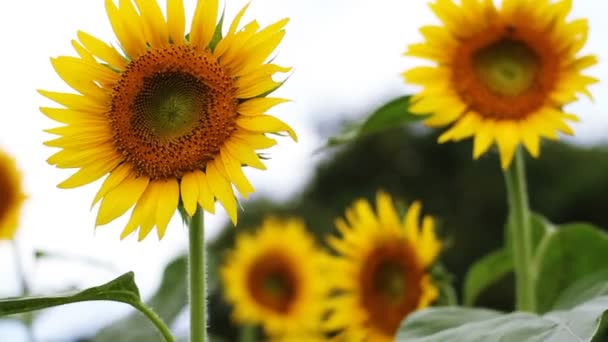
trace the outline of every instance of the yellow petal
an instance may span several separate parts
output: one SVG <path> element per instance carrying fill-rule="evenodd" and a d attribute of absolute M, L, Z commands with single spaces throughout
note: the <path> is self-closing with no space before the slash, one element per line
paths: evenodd
<path fill-rule="evenodd" d="M 377 195 L 377 208 L 378 216 L 382 224 L 390 228 L 397 228 L 399 224 L 399 219 L 391 198 L 387 193 L 380 191 Z"/>
<path fill-rule="evenodd" d="M 166 180 L 159 182 L 160 192 L 160 197 L 159 195 L 156 211 L 156 223 L 159 240 L 164 236 L 167 227 L 171 219 L 177 208 L 179 200 L 179 194 L 180 192 L 178 183 L 175 178 L 170 178 Z"/>
<path fill-rule="evenodd" d="M 96 226 L 105 225 L 123 214 L 137 202 L 145 190 L 150 180 L 146 177 L 138 177 L 134 174 L 131 174 L 116 187 L 105 195 L 101 203 L 96 222 Z"/>
<path fill-rule="evenodd" d="M 519 135 L 516 124 L 510 121 L 506 121 L 504 122 L 496 123 L 495 129 L 496 139 L 500 154 L 501 164 L 503 170 L 507 169 L 511 163 L 513 159 L 516 149 L 519 143 Z"/>
<path fill-rule="evenodd" d="M 122 156 L 117 155 L 110 159 L 102 163 L 96 163 L 87 167 L 84 167 L 64 181 L 57 186 L 60 188 L 66 189 L 78 187 L 83 185 L 88 184 L 100 178 L 108 173 L 116 167 L 122 160 Z"/>
<path fill-rule="evenodd" d="M 105 113 L 108 109 L 105 103 L 101 103 L 94 100 L 89 97 L 80 95 L 66 93 L 46 91 L 44 90 L 37 90 L 40 94 L 70 109 L 77 111 L 96 113 Z"/>
<path fill-rule="evenodd" d="M 167 20 L 169 35 L 172 41 L 176 44 L 180 44 L 184 41 L 185 23 L 185 14 L 184 9 L 183 0 L 167 0 Z"/>
<path fill-rule="evenodd" d="M 156 216 L 155 213 L 157 205 L 159 192 L 158 183 L 157 181 L 151 181 L 144 192 L 141 197 L 137 202 L 133 211 L 130 219 L 121 235 L 121 239 L 123 239 L 140 227 L 140 232 L 139 237 L 141 241 L 150 231 L 153 227 Z"/>
<path fill-rule="evenodd" d="M 405 233 L 407 238 L 414 243 L 418 242 L 419 230 L 419 226 L 420 214 L 422 207 L 421 203 L 419 201 L 415 201 L 409 207 L 404 221 L 404 225 Z"/>
<path fill-rule="evenodd" d="M 199 195 L 199 186 L 198 179 L 196 173 L 201 171 L 195 170 L 195 171 L 184 174 L 182 178 L 180 187 L 181 191 L 181 198 L 185 209 L 189 216 L 193 216 L 197 208 L 197 203 Z"/>
<path fill-rule="evenodd" d="M 237 118 L 236 122 L 238 126 L 253 132 L 258 132 L 265 133 L 270 132 L 274 133 L 281 132 L 287 132 L 294 141 L 297 141 L 297 135 L 290 126 L 278 119 L 272 116 L 266 115 L 260 115 L 262 116 L 250 117 L 246 117 L 242 116 Z"/>
<path fill-rule="evenodd" d="M 220 154 L 221 160 L 227 172 L 231 182 L 234 183 L 237 189 L 241 194 L 245 199 L 251 194 L 255 192 L 255 190 L 244 174 L 242 170 L 240 162 L 230 155 L 227 149 L 221 149 Z"/>
<path fill-rule="evenodd" d="M 261 170 L 266 170 L 266 166 L 262 162 L 251 146 L 241 142 L 237 139 L 230 139 L 225 142 L 225 147 L 230 153 L 233 156 L 239 160 L 244 164 Z"/>
<path fill-rule="evenodd" d="M 287 102 L 290 100 L 279 98 L 261 97 L 263 98 L 256 98 L 248 100 L 244 102 L 239 105 L 237 110 L 239 114 L 247 116 L 255 116 L 263 114 L 271 108 L 281 103 Z"/>
<path fill-rule="evenodd" d="M 214 161 L 207 163 L 207 179 L 211 190 L 215 196 L 224 207 L 235 226 L 237 223 L 237 205 L 232 188 L 228 180 L 222 177 L 216 166 Z"/>
<path fill-rule="evenodd" d="M 77 36 L 84 46 L 93 54 L 100 59 L 105 62 L 111 65 L 120 69 L 124 69 L 126 65 L 126 62 L 123 56 L 120 55 L 114 48 L 93 36 L 87 33 L 82 31 L 78 31 Z"/>
<path fill-rule="evenodd" d="M 212 214 L 215 213 L 215 199 L 213 193 L 210 188 L 207 175 L 203 171 L 196 170 L 194 172 L 196 176 L 198 184 L 199 190 L 198 201 L 199 205 L 203 208 L 208 212 Z"/>
<path fill-rule="evenodd" d="M 104 181 L 101 187 L 97 193 L 92 203 L 91 208 L 103 197 L 110 191 L 111 191 L 115 188 L 133 172 L 131 166 L 125 163 L 123 163 L 114 169 Z"/>
<path fill-rule="evenodd" d="M 474 141 L 474 145 L 473 158 L 477 159 L 489 149 L 493 142 L 495 137 L 494 134 L 494 121 L 490 120 L 486 120 L 481 123 L 478 131 L 475 136 Z"/>
<path fill-rule="evenodd" d="M 135 0 L 141 16 L 144 30 L 145 40 L 153 47 L 160 47 L 169 43 L 168 30 L 163 14 L 156 0 Z"/>
<path fill-rule="evenodd" d="M 218 0 L 198 0 L 191 26 L 190 37 L 190 44 L 196 47 L 206 48 L 210 43 L 216 28 L 218 9 Z"/>

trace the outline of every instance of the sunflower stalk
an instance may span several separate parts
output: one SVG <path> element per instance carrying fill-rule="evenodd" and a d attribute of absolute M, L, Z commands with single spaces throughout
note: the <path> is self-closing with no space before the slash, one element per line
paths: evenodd
<path fill-rule="evenodd" d="M 536 297 L 534 284 L 533 253 L 533 246 L 530 213 L 525 175 L 525 167 L 523 154 L 520 148 L 518 149 L 513 163 L 505 172 L 505 176 L 509 208 L 508 232 L 511 236 L 512 253 L 514 265 L 516 285 L 516 306 L 517 310 L 523 311 L 536 312 Z"/>
<path fill-rule="evenodd" d="M 204 342 L 206 339 L 206 288 L 205 252 L 204 235 L 204 216 L 202 208 L 198 207 L 195 213 L 190 220 L 189 231 L 189 293 L 190 315 L 190 342 Z"/>
<path fill-rule="evenodd" d="M 20 251 L 19 246 L 16 238 L 13 238 L 11 242 L 12 242 L 12 248 L 14 253 L 15 265 L 21 287 L 21 295 L 24 297 L 31 295 L 31 291 Z M 29 342 L 35 342 L 36 340 L 33 330 L 33 321 L 34 317 L 32 312 L 28 312 L 23 314 L 23 321 L 27 331 Z"/>

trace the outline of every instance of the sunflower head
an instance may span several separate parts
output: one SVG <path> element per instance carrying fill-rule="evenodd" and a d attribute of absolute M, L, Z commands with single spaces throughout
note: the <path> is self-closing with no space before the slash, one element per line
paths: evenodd
<path fill-rule="evenodd" d="M 571 0 L 550 1 L 504 0 L 500 8 L 496 7 L 492 0 L 469 0 L 457 4 L 451 0 L 436 0 L 430 6 L 442 22 L 442 26 L 425 26 L 421 30 L 426 42 L 410 45 L 406 54 L 431 60 L 436 65 L 414 68 L 403 73 L 406 81 L 422 86 L 422 90 L 414 99 L 411 111 L 420 114 L 432 113 L 425 123 L 431 126 L 452 125 L 439 139 L 440 143 L 474 137 L 474 158 L 478 158 L 496 142 L 500 153 L 502 167 L 507 168 L 510 164 L 517 146 L 522 143 L 533 157 L 540 155 L 540 138 L 557 139 L 559 133 L 574 134 L 567 122 L 578 120 L 577 116 L 563 111 L 563 106 L 575 100 L 580 93 L 591 97 L 587 87 L 598 80 L 583 74 L 583 70 L 597 63 L 595 56 L 580 56 L 580 51 L 587 40 L 588 26 L 585 19 L 566 20 L 572 6 Z"/>
<path fill-rule="evenodd" d="M 435 235 L 433 218 L 425 216 L 420 224 L 421 204 L 415 201 L 409 208 L 403 219 L 399 217 L 389 195 L 380 192 L 377 197 L 377 209 L 375 213 L 368 201 L 362 199 L 355 202 L 352 208 L 346 210 L 346 219 L 338 219 L 335 223 L 342 236 L 338 237 L 330 237 L 328 241 L 337 253 L 336 257 L 329 259 L 327 267 L 328 280 L 336 291 L 335 295 L 328 301 L 331 312 L 325 328 L 332 330 L 341 330 L 345 340 L 354 341 L 393 341 L 396 332 L 402 320 L 413 311 L 426 307 L 439 295 L 427 270 L 439 254 L 441 246 Z"/>
<path fill-rule="evenodd" d="M 16 232 L 21 208 L 26 198 L 23 189 L 22 178 L 14 160 L 0 149 L 0 240 L 9 240 L 13 239 Z"/>
<path fill-rule="evenodd" d="M 187 36 L 184 8 L 182 0 L 167 0 L 166 17 L 155 1 L 121 0 L 118 7 L 112 0 L 106 0 L 107 14 L 119 44 L 119 49 L 85 32 L 78 32 L 78 39 L 72 42 L 78 56 L 60 56 L 51 60 L 58 75 L 77 93 L 39 92 L 59 104 L 60 108 L 41 107 L 41 112 L 64 125 L 47 131 L 58 136 L 45 144 L 62 149 L 47 160 L 60 168 L 73 168 L 79 170 L 58 186 L 65 188 L 79 187 L 107 175 L 93 203 L 101 202 L 95 225 L 105 225 L 133 208 L 131 217 L 121 236 L 125 237 L 138 229 L 141 240 L 156 226 L 160 239 L 180 202 L 189 215 L 193 215 L 198 205 L 213 214 L 216 200 L 221 203 L 235 224 L 237 220 L 237 206 L 233 186 L 245 197 L 255 191 L 242 170 L 243 166 L 266 169 L 256 151 L 274 146 L 277 142 L 266 134 L 287 132 L 295 141 L 296 135 L 290 127 L 275 117 L 265 114 L 269 109 L 287 100 L 265 96 L 282 85 L 272 76 L 290 70 L 267 61 L 284 36 L 285 18 L 263 29 L 256 21 L 240 25 L 247 5 L 237 15 L 226 31 L 218 22 L 218 0 L 198 0 Z"/>
<path fill-rule="evenodd" d="M 235 249 L 228 255 L 221 271 L 225 294 L 228 301 L 234 305 L 233 317 L 237 322 L 245 324 L 262 324 L 269 334 L 279 340 L 285 340 L 285 336 L 306 336 L 319 332 L 323 307 L 322 302 L 326 293 L 324 280 L 321 273 L 324 255 L 316 245 L 314 239 L 307 231 L 303 223 L 296 219 L 283 220 L 267 218 L 255 235 L 241 234 L 237 237 Z"/>

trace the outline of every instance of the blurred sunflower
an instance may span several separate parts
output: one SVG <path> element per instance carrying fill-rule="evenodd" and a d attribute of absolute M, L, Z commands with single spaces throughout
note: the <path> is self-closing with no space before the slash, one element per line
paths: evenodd
<path fill-rule="evenodd" d="M 381 192 L 377 195 L 377 216 L 367 200 L 357 200 L 351 209 L 346 211 L 346 221 L 340 218 L 336 221 L 336 225 L 342 236 L 329 238 L 328 243 L 339 255 L 330 259 L 326 267 L 327 273 L 327 282 L 338 292 L 327 301 L 332 313 L 325 323 L 328 330 L 336 331 L 341 329 L 341 339 L 349 341 L 393 341 L 396 332 L 402 320 L 413 311 L 426 307 L 438 296 L 438 291 L 426 269 L 434 262 L 440 251 L 441 246 L 435 235 L 433 218 L 426 216 L 422 219 L 422 228 L 419 225 L 421 206 L 419 202 L 413 203 L 402 221 L 398 216 L 390 196 Z"/>
<path fill-rule="evenodd" d="M 263 224 L 256 234 L 240 234 L 237 238 L 235 249 L 229 254 L 221 270 L 225 295 L 228 301 L 234 305 L 233 318 L 238 322 L 244 324 L 262 324 L 273 340 L 286 340 L 285 336 L 313 336 L 319 332 L 325 292 L 325 280 L 320 272 L 325 255 L 316 245 L 314 239 L 307 231 L 303 223 L 297 219 L 281 220 L 269 218 Z"/>
<path fill-rule="evenodd" d="M 189 215 L 193 215 L 198 205 L 213 214 L 216 199 L 223 205 L 233 222 L 237 223 L 237 205 L 232 185 L 245 197 L 255 191 L 241 169 L 243 165 L 266 169 L 256 152 L 277 144 L 265 134 L 287 132 L 295 141 L 296 135 L 289 126 L 265 112 L 286 99 L 264 97 L 282 84 L 273 80 L 273 74 L 291 70 L 266 61 L 283 38 L 287 18 L 263 29 L 255 20 L 239 28 L 246 5 L 237 15 L 224 36 L 218 20 L 218 0 L 199 0 L 190 27 L 190 33 L 185 36 L 185 16 L 182 0 L 167 0 L 166 21 L 157 3 L 151 0 L 121 1 L 117 7 L 112 0 L 105 0 L 107 14 L 120 45 L 119 50 L 84 32 L 78 32 L 78 40 L 71 41 L 79 57 L 62 56 L 52 59 L 52 64 L 61 78 L 79 94 L 39 91 L 45 96 L 64 107 L 60 108 L 40 108 L 44 114 L 65 125 L 47 131 L 60 136 L 45 144 L 63 149 L 49 158 L 49 163 L 61 168 L 78 168 L 77 172 L 60 184 L 61 189 L 86 185 L 108 174 L 94 200 L 94 204 L 101 200 L 96 225 L 108 224 L 134 206 L 131 217 L 122 234 L 123 238 L 138 229 L 140 241 L 156 226 L 161 239 L 180 201 Z"/>
<path fill-rule="evenodd" d="M 518 145 L 522 143 L 533 157 L 540 155 L 540 138 L 558 139 L 558 132 L 574 134 L 567 121 L 578 121 L 578 116 L 563 111 L 563 106 L 577 99 L 579 93 L 592 97 L 587 88 L 598 80 L 583 74 L 583 70 L 597 63 L 596 56 L 578 56 L 588 37 L 587 19 L 567 20 L 572 4 L 571 0 L 552 1 L 504 0 L 499 10 L 491 0 L 464 0 L 458 5 L 451 0 L 438 0 L 430 5 L 444 26 L 427 26 L 420 29 L 427 42 L 410 45 L 406 54 L 431 60 L 437 65 L 414 68 L 403 73 L 406 81 L 423 86 L 422 92 L 415 96 L 410 111 L 420 114 L 432 114 L 426 122 L 429 126 L 453 125 L 439 138 L 439 142 L 457 141 L 474 136 L 474 155 L 475 160 L 486 152 L 495 141 L 498 146 L 503 170 L 509 166 Z"/>
<path fill-rule="evenodd" d="M 26 198 L 24 193 L 21 175 L 14 160 L 0 149 L 0 240 L 9 240 L 13 239 L 18 227 L 18 222 L 21 208 Z"/>

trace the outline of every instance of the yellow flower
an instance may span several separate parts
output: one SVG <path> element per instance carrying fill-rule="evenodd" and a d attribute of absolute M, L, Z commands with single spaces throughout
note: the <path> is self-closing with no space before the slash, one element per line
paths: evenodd
<path fill-rule="evenodd" d="M 438 291 L 427 271 L 440 252 L 441 246 L 435 235 L 433 218 L 426 216 L 422 219 L 422 228 L 419 224 L 421 207 L 419 201 L 412 204 L 403 219 L 399 218 L 389 195 L 380 192 L 377 197 L 377 215 L 367 201 L 362 199 L 355 202 L 353 207 L 346 211 L 346 221 L 340 218 L 336 221 L 336 225 L 342 236 L 329 238 L 328 242 L 339 255 L 329 261 L 327 267 L 328 281 L 338 293 L 327 301 L 332 313 L 326 323 L 326 328 L 330 330 L 342 330 L 342 339 L 349 341 L 393 341 L 396 332 L 402 320 L 413 311 L 426 307 L 438 296 Z"/>
<path fill-rule="evenodd" d="M 131 217 L 122 234 L 123 238 L 138 229 L 140 241 L 156 226 L 161 239 L 180 201 L 189 215 L 193 215 L 198 205 L 213 214 L 216 199 L 222 204 L 235 224 L 237 220 L 237 205 L 232 185 L 245 197 L 255 191 L 242 170 L 243 165 L 266 169 L 256 151 L 274 146 L 277 142 L 265 134 L 287 132 L 295 141 L 296 135 L 289 126 L 272 116 L 265 114 L 270 108 L 287 100 L 264 96 L 281 85 L 271 77 L 278 72 L 286 72 L 290 69 L 266 62 L 284 36 L 285 18 L 263 29 L 255 20 L 241 27 L 240 21 L 247 8 L 241 10 L 222 37 L 222 26 L 218 24 L 218 0 L 199 0 L 190 27 L 190 33 L 184 37 L 186 23 L 182 0 L 167 0 L 166 20 L 157 3 L 151 0 L 120 1 L 117 7 L 112 0 L 106 0 L 107 15 L 120 45 L 120 50 L 84 32 L 77 32 L 78 40 L 71 41 L 79 57 L 60 56 L 52 59 L 53 66 L 61 78 L 79 94 L 44 91 L 39 93 L 60 104 L 62 108 L 40 108 L 44 114 L 65 125 L 47 131 L 60 137 L 46 142 L 48 146 L 62 148 L 47 161 L 61 168 L 75 168 L 79 170 L 58 186 L 65 189 L 86 185 L 108 174 L 93 202 L 101 201 L 95 225 L 105 225 L 134 207 Z"/>
<path fill-rule="evenodd" d="M 423 86 L 422 92 L 415 96 L 411 111 L 418 114 L 433 114 L 425 123 L 430 126 L 452 125 L 439 139 L 440 143 L 474 137 L 474 159 L 480 158 L 495 141 L 499 149 L 503 170 L 509 166 L 518 145 L 522 143 L 533 157 L 540 155 L 540 138 L 558 139 L 558 132 L 574 134 L 567 121 L 578 121 L 578 116 L 563 111 L 563 106 L 577 99 L 579 92 L 591 97 L 587 87 L 598 80 L 582 74 L 583 70 L 597 63 L 596 56 L 578 56 L 587 39 L 588 29 L 587 20 L 581 19 L 570 21 L 566 19 L 571 9 L 571 0 L 549 1 L 503 0 L 500 9 L 496 8 L 492 0 L 463 0 L 459 6 L 451 0 L 437 0 L 430 6 L 444 26 L 427 26 L 420 29 L 427 42 L 410 45 L 406 54 L 431 60 L 436 65 L 415 68 L 403 73 L 406 81 Z"/>
<path fill-rule="evenodd" d="M 26 198 L 23 192 L 22 178 L 14 160 L 0 149 L 0 240 L 9 240 L 13 239 L 17 229 L 21 208 Z"/>
<path fill-rule="evenodd" d="M 233 317 L 237 322 L 245 324 L 262 324 L 268 333 L 277 340 L 282 340 L 286 336 L 305 336 L 309 333 L 314 334 L 320 331 L 320 324 L 323 307 L 322 301 L 325 294 L 325 280 L 320 272 L 325 256 L 318 248 L 313 238 L 307 231 L 303 223 L 297 219 L 281 220 L 271 218 L 265 220 L 262 226 L 255 235 L 241 233 L 237 238 L 235 249 L 228 256 L 221 270 L 226 299 L 234 305 Z"/>

